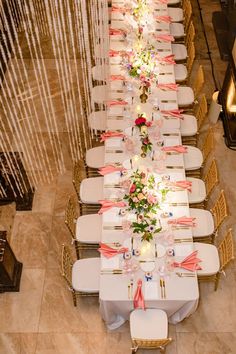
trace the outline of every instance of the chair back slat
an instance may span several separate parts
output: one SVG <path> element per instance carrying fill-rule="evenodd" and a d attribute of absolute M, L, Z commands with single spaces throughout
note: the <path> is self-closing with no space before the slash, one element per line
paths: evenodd
<path fill-rule="evenodd" d="M 65 212 L 65 223 L 69 230 L 73 239 L 75 240 L 76 238 L 76 221 L 78 217 L 79 208 L 76 207 L 77 205 L 76 201 L 74 197 L 70 196 L 69 200 L 68 200 Z M 78 208 L 78 212 L 77 210 Z"/>
<path fill-rule="evenodd" d="M 186 39 L 185 43 L 187 48 L 187 51 L 189 51 L 190 45 L 194 42 L 195 34 L 195 30 L 192 20 L 189 25 L 189 27 L 186 35 Z"/>
<path fill-rule="evenodd" d="M 222 190 L 212 209 L 211 210 L 214 220 L 215 227 L 215 231 L 218 230 L 218 229 L 227 216 L 228 216 L 227 207 L 225 195 L 223 190 Z"/>
<path fill-rule="evenodd" d="M 209 196 L 214 188 L 219 182 L 218 171 L 216 161 L 217 160 L 213 159 L 211 164 L 205 176 L 204 175 L 203 181 L 205 182 L 206 190 L 206 197 L 210 197 Z"/>
<path fill-rule="evenodd" d="M 206 118 L 208 109 L 207 104 L 206 95 L 204 94 L 200 97 L 199 103 L 196 109 L 195 114 L 197 121 L 198 126 L 198 130 L 201 129 L 202 126 L 205 119 Z"/>
<path fill-rule="evenodd" d="M 192 17 L 192 6 L 190 0 L 184 0 L 182 5 L 184 18 L 183 24 L 184 22 L 185 31 L 187 31 L 189 26 L 190 21 Z"/>
<path fill-rule="evenodd" d="M 68 285 L 71 290 L 73 289 L 72 284 L 72 269 L 73 263 L 70 250 L 69 249 L 67 245 L 66 247 L 63 243 L 62 248 L 62 262 L 61 266 L 62 270 L 62 275 L 65 279 Z"/>
<path fill-rule="evenodd" d="M 132 338 L 132 343 L 134 347 L 142 348 L 155 349 L 159 349 L 157 348 L 163 349 L 173 340 L 170 338 L 160 339 L 156 340 L 150 339 L 144 339 Z"/>
<path fill-rule="evenodd" d="M 196 77 L 192 85 L 192 90 L 193 88 L 195 98 L 197 98 L 200 92 L 201 91 L 204 84 L 204 73 L 202 65 L 199 65 L 199 66 Z"/>
<path fill-rule="evenodd" d="M 205 162 L 207 158 L 214 148 L 214 137 L 212 129 L 209 129 L 201 150 L 202 150 L 203 158 L 203 162 Z"/>
<path fill-rule="evenodd" d="M 220 260 L 220 270 L 224 270 L 230 261 L 234 259 L 234 244 L 233 240 L 232 229 L 229 229 L 222 241 L 218 247 L 218 251 Z"/>
<path fill-rule="evenodd" d="M 79 200 L 80 200 L 80 185 L 82 180 L 87 177 L 86 172 L 84 161 L 81 158 L 79 161 L 75 163 L 73 170 L 73 179 L 72 181 L 76 192 Z"/>
<path fill-rule="evenodd" d="M 193 65 L 195 58 L 195 46 L 193 41 L 192 43 L 190 43 L 188 50 L 188 56 L 186 64 L 187 69 L 188 73 L 189 76 L 192 70 Z"/>

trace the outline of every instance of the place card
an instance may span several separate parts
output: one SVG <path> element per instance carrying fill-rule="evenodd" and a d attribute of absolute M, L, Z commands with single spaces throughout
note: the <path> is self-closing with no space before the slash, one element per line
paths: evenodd
<path fill-rule="evenodd" d="M 188 255 L 193 251 L 193 247 L 192 243 L 190 244 L 181 244 L 175 245 L 175 256 L 178 257 L 184 257 Z"/>

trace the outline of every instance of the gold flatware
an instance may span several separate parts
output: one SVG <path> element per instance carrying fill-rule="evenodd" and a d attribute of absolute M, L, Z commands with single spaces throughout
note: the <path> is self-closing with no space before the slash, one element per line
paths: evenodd
<path fill-rule="evenodd" d="M 128 299 L 131 299 L 131 287 L 129 283 L 128 286 Z"/>
<path fill-rule="evenodd" d="M 167 169 L 184 169 L 184 167 L 182 166 L 166 166 Z"/>
<path fill-rule="evenodd" d="M 162 73 L 157 74 L 159 75 L 173 75 L 173 73 L 171 72 L 164 72 Z"/>
<path fill-rule="evenodd" d="M 163 298 L 163 292 L 162 279 L 160 279 L 160 284 L 161 294 L 161 298 Z"/>
<path fill-rule="evenodd" d="M 162 100 L 159 102 L 164 103 L 177 103 L 177 101 L 175 100 Z"/>
<path fill-rule="evenodd" d="M 110 120 L 122 120 L 125 118 L 122 116 L 108 116 L 107 119 Z"/>
<path fill-rule="evenodd" d="M 188 206 L 188 203 L 184 202 L 177 202 L 179 203 L 175 202 L 177 203 L 169 203 L 169 206 Z"/>
<path fill-rule="evenodd" d="M 187 273 L 179 272 L 174 273 L 179 277 L 195 277 L 195 274 Z"/>
<path fill-rule="evenodd" d="M 173 228 L 177 230 L 184 229 L 189 229 L 192 227 L 190 226 L 186 226 L 182 225 L 180 226 L 172 225 L 172 229 Z"/>
<path fill-rule="evenodd" d="M 191 238 L 184 238 L 186 239 L 182 238 L 182 240 L 180 237 L 179 239 L 175 239 L 174 242 L 176 243 L 189 242 L 193 242 L 193 239 Z"/>
<path fill-rule="evenodd" d="M 162 279 L 163 291 L 164 298 L 166 298 L 166 294 L 165 281 L 166 280 Z"/>
<path fill-rule="evenodd" d="M 106 269 L 102 270 L 101 269 L 101 274 L 122 274 L 123 272 L 123 270 L 121 269 L 113 269 L 115 270 L 109 269 L 104 270 Z"/>
<path fill-rule="evenodd" d="M 179 155 L 181 153 L 177 152 L 166 152 L 167 155 Z"/>
<path fill-rule="evenodd" d="M 106 153 L 121 153 L 125 152 L 122 150 L 118 150 L 114 149 L 116 150 L 108 149 L 107 148 Z"/>
<path fill-rule="evenodd" d="M 180 134 L 178 133 L 164 133 L 161 135 L 166 136 L 180 136 Z"/>
<path fill-rule="evenodd" d="M 114 226 L 103 226 L 103 229 L 106 230 L 122 230 L 122 226 L 116 225 Z"/>
<path fill-rule="evenodd" d="M 110 184 L 112 185 L 106 184 L 105 183 L 104 188 L 120 188 L 122 187 L 118 184 L 113 184 L 115 185 Z"/>
<path fill-rule="evenodd" d="M 164 49 L 158 48 L 157 51 L 160 52 L 171 52 L 171 49 Z"/>

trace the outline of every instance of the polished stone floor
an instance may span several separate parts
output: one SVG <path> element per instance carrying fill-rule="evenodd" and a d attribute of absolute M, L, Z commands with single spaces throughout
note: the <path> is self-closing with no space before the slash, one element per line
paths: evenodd
<path fill-rule="evenodd" d="M 97 299 L 79 299 L 78 307 L 74 308 L 71 295 L 60 274 L 60 249 L 62 243 L 70 244 L 70 238 L 69 233 L 64 224 L 64 210 L 69 194 L 75 194 L 73 189 L 71 167 L 68 163 L 66 174 L 58 176 L 51 185 L 42 185 L 36 192 L 32 211 L 16 213 L 10 242 L 18 258 L 24 265 L 21 283 L 21 291 L 17 293 L 6 293 L 0 295 L 0 354 L 129 354 L 131 346 L 128 323 L 113 332 L 108 332 L 100 316 Z M 218 291 L 214 292 L 212 284 L 201 284 L 200 289 L 200 300 L 198 309 L 192 316 L 175 326 L 170 325 L 169 330 L 173 341 L 167 350 L 167 354 L 232 354 L 236 352 L 236 268 L 234 263 L 227 268 L 226 277 L 222 275 Z M 216 241 L 217 243 L 230 225 L 236 235 L 235 219 L 236 191 L 235 187 L 236 175 L 235 152 L 227 149 L 224 143 L 222 125 L 220 121 L 214 126 L 215 148 L 210 157 L 215 157 L 218 163 L 220 178 L 220 182 L 209 201 L 209 208 L 222 187 L 226 191 L 229 210 L 229 216 L 222 228 Z M 211 13 L 219 8 L 218 1 L 201 0 L 201 4 L 208 38 L 214 64 L 217 86 L 220 87 L 226 66 L 220 59 L 211 24 Z M 197 5 L 194 1 L 194 21 L 197 31 L 196 39 L 197 57 L 195 71 L 198 63 L 203 64 L 206 75 L 206 83 L 204 89 L 210 102 L 211 96 L 215 88 L 203 33 L 198 14 Z M 204 136 L 210 124 L 206 123 L 200 136 Z M 50 66 L 50 58 L 44 62 Z M 145 354 L 149 352 L 140 350 L 140 354 Z M 29 71 L 31 64 L 29 60 L 28 65 Z"/>

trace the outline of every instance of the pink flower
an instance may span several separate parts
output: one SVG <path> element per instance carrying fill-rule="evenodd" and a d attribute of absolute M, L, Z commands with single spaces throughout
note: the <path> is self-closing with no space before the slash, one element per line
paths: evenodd
<path fill-rule="evenodd" d="M 139 200 L 141 200 L 145 198 L 146 197 L 142 194 L 144 193 L 139 193 L 138 196 L 137 196 Z"/>
<path fill-rule="evenodd" d="M 156 204 L 158 200 L 156 199 L 158 198 L 152 195 L 148 195 L 147 198 L 148 203 L 151 204 Z"/>
<path fill-rule="evenodd" d="M 130 193 L 134 193 L 136 189 L 136 185 L 134 184 L 132 184 L 130 188 Z"/>
<path fill-rule="evenodd" d="M 150 121 L 146 122 L 146 126 L 149 127 L 153 126 L 152 125 L 152 123 L 153 122 Z"/>
<path fill-rule="evenodd" d="M 138 117 L 135 121 L 135 125 L 140 126 L 138 125 L 142 125 L 146 123 L 146 118 L 142 117 Z"/>
<path fill-rule="evenodd" d="M 131 226 L 131 222 L 128 220 L 122 220 L 122 225 L 123 231 L 129 231 Z"/>
<path fill-rule="evenodd" d="M 137 203 L 139 201 L 137 197 L 135 197 L 132 199 L 134 203 Z"/>

